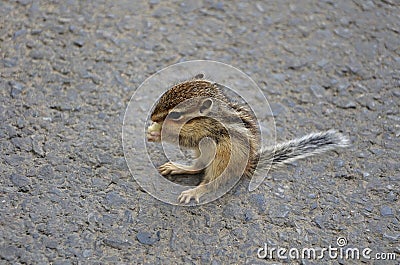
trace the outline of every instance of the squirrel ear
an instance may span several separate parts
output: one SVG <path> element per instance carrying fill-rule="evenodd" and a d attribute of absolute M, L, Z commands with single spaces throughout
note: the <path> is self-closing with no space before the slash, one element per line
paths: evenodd
<path fill-rule="evenodd" d="M 211 109 L 213 104 L 213 100 L 210 98 L 206 98 L 208 99 L 205 99 L 202 103 L 200 107 L 200 110 L 199 110 L 201 114 L 207 114 Z"/>
<path fill-rule="evenodd" d="M 204 78 L 204 74 L 202 73 L 198 74 L 193 78 L 196 79 L 203 79 Z"/>

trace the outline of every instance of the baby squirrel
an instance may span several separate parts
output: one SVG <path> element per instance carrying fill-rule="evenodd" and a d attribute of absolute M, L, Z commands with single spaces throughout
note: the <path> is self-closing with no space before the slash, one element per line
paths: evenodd
<path fill-rule="evenodd" d="M 348 139 L 340 133 L 333 130 L 322 132 L 313 133 L 300 138 L 281 143 L 261 150 L 260 135 L 255 118 L 252 112 L 245 107 L 231 101 L 223 92 L 220 85 L 204 79 L 204 75 L 200 74 L 193 79 L 175 85 L 162 95 L 151 114 L 152 125 L 147 130 L 147 140 L 153 142 L 168 141 L 196 151 L 197 158 L 193 166 L 184 166 L 169 162 L 159 167 L 159 171 L 162 175 L 189 174 L 196 174 L 204 171 L 204 177 L 197 187 L 182 192 L 178 198 L 180 203 L 189 203 L 192 198 L 198 203 L 201 196 L 217 188 L 231 178 L 239 175 L 251 176 L 257 167 L 266 168 L 270 166 L 274 168 L 293 161 L 340 147 L 346 147 L 349 143 Z"/>

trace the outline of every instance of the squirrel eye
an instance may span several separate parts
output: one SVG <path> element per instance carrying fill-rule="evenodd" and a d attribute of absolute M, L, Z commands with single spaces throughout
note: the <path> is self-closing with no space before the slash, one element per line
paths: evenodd
<path fill-rule="evenodd" d="M 182 115 L 180 112 L 170 112 L 168 116 L 170 119 L 174 119 L 175 120 L 179 119 Z"/>

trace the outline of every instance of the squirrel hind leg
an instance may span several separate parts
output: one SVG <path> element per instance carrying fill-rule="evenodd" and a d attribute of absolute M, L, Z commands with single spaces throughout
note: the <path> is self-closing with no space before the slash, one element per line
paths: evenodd
<path fill-rule="evenodd" d="M 213 164 L 215 164 L 215 160 L 213 163 L 206 168 L 203 180 L 200 183 L 196 188 L 190 189 L 183 191 L 180 196 L 179 194 L 178 200 L 181 204 L 182 203 L 188 204 L 189 203 L 191 199 L 193 199 L 198 203 L 199 203 L 201 197 L 212 189 L 213 188 L 206 184 L 208 184 L 213 181 L 217 181 L 218 175 L 216 175 L 217 171 L 213 168 Z"/>
<path fill-rule="evenodd" d="M 193 199 L 198 203 L 200 202 L 200 198 L 209 191 L 210 187 L 209 188 L 207 184 L 211 182 L 211 181 L 215 179 L 215 177 L 209 169 L 208 167 L 205 172 L 205 176 L 201 182 L 197 187 L 183 191 L 178 198 L 178 201 L 181 203 L 187 204 Z"/>

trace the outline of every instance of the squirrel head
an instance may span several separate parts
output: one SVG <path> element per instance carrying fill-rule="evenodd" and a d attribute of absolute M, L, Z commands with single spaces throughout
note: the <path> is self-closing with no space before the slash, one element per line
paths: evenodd
<path fill-rule="evenodd" d="M 151 115 L 151 119 L 153 123 L 148 129 L 148 141 L 161 141 L 161 131 L 163 131 L 163 137 L 167 140 L 172 137 L 180 141 L 182 145 L 191 146 L 196 145 L 202 138 L 212 135 L 219 135 L 215 130 L 221 130 L 220 126 L 217 121 L 207 117 L 207 115 L 212 109 L 216 100 L 226 102 L 226 98 L 221 92 L 216 84 L 206 80 L 192 80 L 181 83 L 174 86 L 161 96 L 154 109 Z"/>
<path fill-rule="evenodd" d="M 176 85 L 163 94 L 157 103 L 151 115 L 151 120 L 154 122 L 160 122 L 164 121 L 167 116 L 174 108 L 180 104 L 184 104 L 185 101 L 191 100 L 195 98 L 213 98 L 225 101 L 225 97 L 219 90 L 216 84 L 205 80 L 191 80 Z"/>

